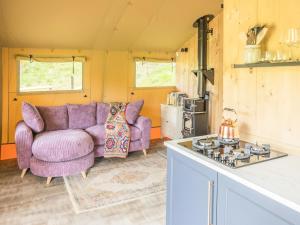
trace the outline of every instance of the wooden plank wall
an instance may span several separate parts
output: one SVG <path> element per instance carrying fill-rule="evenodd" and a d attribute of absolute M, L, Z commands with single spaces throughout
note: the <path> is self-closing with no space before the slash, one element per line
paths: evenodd
<path fill-rule="evenodd" d="M 267 24 L 271 30 L 263 48 L 273 52 L 279 51 L 287 53 L 289 48 L 279 43 L 283 36 L 286 33 L 288 28 L 300 28 L 300 22 L 299 17 L 300 13 L 299 0 L 255 0 L 251 1 L 237 0 L 224 0 L 224 9 L 224 106 L 232 107 L 238 110 L 240 134 L 242 138 L 251 141 L 255 141 L 269 143 L 276 148 L 289 150 L 295 153 L 300 153 L 300 144 L 299 140 L 300 132 L 300 98 L 299 100 L 300 91 L 299 87 L 300 81 L 300 67 L 257 68 L 252 70 L 246 69 L 236 69 L 232 68 L 232 64 L 237 63 L 243 63 L 243 58 L 245 42 L 242 37 L 248 28 L 258 23 L 263 24 Z M 296 57 L 300 59 L 300 48 L 294 48 L 293 52 Z"/>
<path fill-rule="evenodd" d="M 223 105 L 222 101 L 223 89 L 223 80 L 222 76 L 223 68 L 223 12 L 216 16 L 210 24 L 210 27 L 213 28 L 213 35 L 209 35 L 208 52 L 208 66 L 215 69 L 215 84 L 211 85 L 208 81 L 207 88 L 211 93 L 210 102 L 210 129 L 212 133 L 218 132 L 218 128 L 221 122 L 222 114 L 222 109 Z M 198 97 L 197 92 L 197 79 L 195 75 L 191 72 L 193 69 L 197 69 L 198 64 L 197 59 L 198 55 L 197 54 L 198 43 L 197 38 L 197 33 L 181 46 L 183 48 L 188 48 L 188 53 L 182 53 L 178 48 L 176 60 L 177 66 L 177 90 L 187 93 L 191 97 Z"/>

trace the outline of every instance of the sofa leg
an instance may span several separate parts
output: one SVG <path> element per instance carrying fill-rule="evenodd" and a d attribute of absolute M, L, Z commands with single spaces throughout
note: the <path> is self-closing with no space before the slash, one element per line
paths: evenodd
<path fill-rule="evenodd" d="M 46 184 L 49 185 L 52 179 L 52 177 L 47 177 L 47 181 Z"/>
<path fill-rule="evenodd" d="M 21 173 L 21 179 L 22 177 L 22 180 L 25 175 L 28 169 L 28 168 L 24 169 L 23 169 Z"/>
<path fill-rule="evenodd" d="M 81 174 L 84 179 L 88 178 L 87 177 L 87 176 L 85 171 L 82 171 Z"/>
<path fill-rule="evenodd" d="M 146 157 L 147 153 L 146 149 L 143 149 L 143 152 Z"/>

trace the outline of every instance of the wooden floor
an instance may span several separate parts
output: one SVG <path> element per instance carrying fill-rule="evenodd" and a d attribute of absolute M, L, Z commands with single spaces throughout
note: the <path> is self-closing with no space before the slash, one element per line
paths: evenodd
<path fill-rule="evenodd" d="M 159 196 L 155 204 L 152 201 L 142 205 L 137 205 L 128 203 L 127 210 L 97 210 L 79 214 L 75 214 L 62 178 L 55 178 L 48 187 L 45 179 L 32 175 L 29 171 L 22 181 L 20 177 L 20 171 L 17 167 L 17 163 L 15 159 L 0 161 L 0 224 L 19 225 L 38 225 L 42 224 L 53 225 L 82 224 L 87 225 L 91 224 L 104 225 L 161 225 L 165 224 L 164 217 L 165 212 L 158 212 L 157 202 L 162 202 L 160 209 L 165 208 L 165 196 Z M 152 149 L 159 148 L 163 148 L 161 142 L 156 142 L 152 144 Z M 128 213 L 128 208 L 130 209 Z"/>

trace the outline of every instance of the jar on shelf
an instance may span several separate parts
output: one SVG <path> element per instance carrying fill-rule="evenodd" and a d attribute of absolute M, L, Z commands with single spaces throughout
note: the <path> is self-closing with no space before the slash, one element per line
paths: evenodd
<path fill-rule="evenodd" d="M 261 59 L 261 45 L 246 45 L 244 51 L 244 57 L 245 63 L 255 63 L 260 61 Z"/>

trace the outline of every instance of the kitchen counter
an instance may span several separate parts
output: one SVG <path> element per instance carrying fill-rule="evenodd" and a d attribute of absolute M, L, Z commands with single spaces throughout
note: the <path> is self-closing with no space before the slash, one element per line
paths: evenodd
<path fill-rule="evenodd" d="M 291 209 L 300 213 L 300 156 L 292 155 L 256 164 L 250 165 L 245 167 L 233 169 L 223 165 L 200 154 L 178 144 L 178 143 L 191 140 L 191 139 L 186 139 L 167 141 L 165 143 L 169 150 L 174 151 L 191 159 L 243 185 L 258 192 L 263 195 Z"/>

